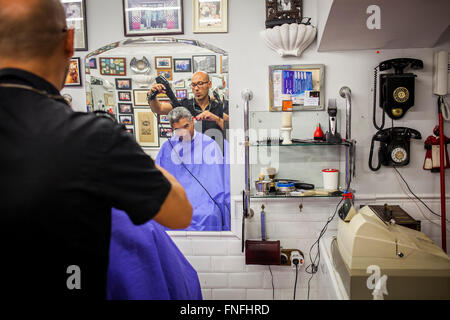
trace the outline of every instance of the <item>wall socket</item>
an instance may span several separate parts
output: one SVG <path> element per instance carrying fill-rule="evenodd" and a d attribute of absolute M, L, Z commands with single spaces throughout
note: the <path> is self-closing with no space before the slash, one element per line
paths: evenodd
<path fill-rule="evenodd" d="M 279 265 L 286 266 L 291 266 L 291 252 L 296 251 L 300 252 L 302 255 L 302 251 L 299 249 L 281 249 L 281 254 L 282 258 L 281 259 L 281 264 Z M 283 256 L 285 256 L 285 259 L 283 259 Z"/>

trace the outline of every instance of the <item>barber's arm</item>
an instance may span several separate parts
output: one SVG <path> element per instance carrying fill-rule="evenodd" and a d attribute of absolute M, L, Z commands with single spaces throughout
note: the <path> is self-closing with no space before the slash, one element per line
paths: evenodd
<path fill-rule="evenodd" d="M 154 99 L 149 101 L 149 104 L 152 111 L 157 114 L 166 115 L 173 109 L 173 107 L 170 103 L 164 102 L 160 102 L 157 97 Z M 150 90 L 149 95 L 150 96 L 153 92 L 157 91 L 160 93 L 166 93 L 165 87 L 161 84 L 155 83 Z"/>
<path fill-rule="evenodd" d="M 168 195 L 154 219 L 157 222 L 171 229 L 183 229 L 189 226 L 191 222 L 193 209 L 189 201 L 183 188 L 175 178 L 167 171 L 161 167 L 155 164 L 156 168 L 160 170 L 161 172 L 171 184 L 171 189 Z"/>
<path fill-rule="evenodd" d="M 202 121 L 204 120 L 209 121 L 213 121 L 217 123 L 222 130 L 224 129 L 224 119 L 214 114 L 209 111 L 205 111 L 203 112 L 197 116 L 196 115 L 196 120 Z M 224 116 L 225 118 L 225 113 Z"/>

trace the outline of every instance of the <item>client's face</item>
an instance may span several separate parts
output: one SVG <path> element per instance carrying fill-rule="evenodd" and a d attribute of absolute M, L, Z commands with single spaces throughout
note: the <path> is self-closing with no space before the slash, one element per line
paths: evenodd
<path fill-rule="evenodd" d="M 185 141 L 187 141 L 191 140 L 194 135 L 194 130 L 193 119 L 182 118 L 179 121 L 172 124 L 172 128 L 174 133 Z"/>

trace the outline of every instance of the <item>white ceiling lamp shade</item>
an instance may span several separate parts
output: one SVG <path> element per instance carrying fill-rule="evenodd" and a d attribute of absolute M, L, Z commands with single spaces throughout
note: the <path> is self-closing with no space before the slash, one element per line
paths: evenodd
<path fill-rule="evenodd" d="M 263 30 L 260 34 L 270 48 L 276 51 L 281 56 L 300 56 L 305 49 L 314 41 L 317 31 L 316 27 L 309 25 L 293 23 L 291 24 L 285 24 Z"/>

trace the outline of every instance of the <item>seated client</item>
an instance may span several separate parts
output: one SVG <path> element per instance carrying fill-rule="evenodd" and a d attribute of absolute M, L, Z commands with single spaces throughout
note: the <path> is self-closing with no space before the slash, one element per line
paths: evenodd
<path fill-rule="evenodd" d="M 206 135 L 194 130 L 194 120 L 189 110 L 183 107 L 178 107 L 169 112 L 168 118 L 174 133 L 173 137 L 163 144 L 156 158 L 156 163 L 174 175 L 185 190 L 188 198 L 193 208 L 193 215 L 191 225 L 184 230 L 195 231 L 215 231 L 230 230 L 229 193 L 229 164 L 225 161 L 222 150 L 216 142 Z"/>

